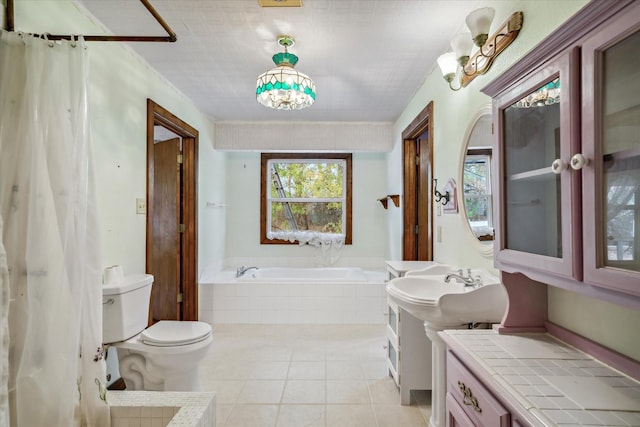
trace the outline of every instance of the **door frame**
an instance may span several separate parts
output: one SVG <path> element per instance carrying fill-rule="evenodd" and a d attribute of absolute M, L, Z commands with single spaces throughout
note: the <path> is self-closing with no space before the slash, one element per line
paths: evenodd
<path fill-rule="evenodd" d="M 404 196 L 403 211 L 403 260 L 433 260 L 433 157 L 433 136 L 434 130 L 433 107 L 433 101 L 431 101 L 402 132 L 403 150 L 403 192 Z M 416 142 L 426 131 L 428 136 L 426 143 L 421 146 L 419 152 L 416 148 Z"/>
<path fill-rule="evenodd" d="M 153 155 L 154 143 L 154 125 L 160 125 L 168 129 L 182 138 L 183 170 L 182 183 L 183 181 L 182 202 L 178 209 L 182 209 L 182 216 L 185 229 L 182 234 L 181 271 L 182 307 L 180 311 L 180 320 L 198 320 L 198 292 L 197 273 L 198 269 L 197 234 L 197 192 L 198 160 L 198 131 L 176 116 L 150 99 L 147 99 L 147 187 L 146 248 L 146 272 L 151 273 L 153 249 L 152 238 L 153 234 L 154 174 L 155 167 Z"/>

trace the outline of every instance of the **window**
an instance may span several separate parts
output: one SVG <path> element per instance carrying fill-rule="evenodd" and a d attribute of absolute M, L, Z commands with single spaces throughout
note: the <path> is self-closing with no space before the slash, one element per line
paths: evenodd
<path fill-rule="evenodd" d="M 465 208 L 468 219 L 472 229 L 477 236 L 482 240 L 492 240 L 492 234 L 486 231 L 492 228 L 492 206 L 490 170 L 491 149 L 479 149 L 469 148 L 464 165 L 464 184 Z"/>
<path fill-rule="evenodd" d="M 261 244 L 284 244 L 291 243 L 292 236 L 299 232 L 314 233 L 325 236 L 344 236 L 345 244 L 351 244 L 351 207 L 352 203 L 351 176 L 352 154 L 302 153 L 262 153 L 261 158 Z"/>

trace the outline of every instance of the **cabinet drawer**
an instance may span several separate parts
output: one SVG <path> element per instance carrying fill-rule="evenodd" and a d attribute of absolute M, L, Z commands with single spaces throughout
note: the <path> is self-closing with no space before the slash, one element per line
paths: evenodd
<path fill-rule="evenodd" d="M 447 357 L 447 390 L 460 405 L 464 411 L 475 424 L 481 426 L 491 426 L 510 427 L 510 414 L 507 410 L 474 376 L 456 357 L 453 353 L 449 351 Z"/>

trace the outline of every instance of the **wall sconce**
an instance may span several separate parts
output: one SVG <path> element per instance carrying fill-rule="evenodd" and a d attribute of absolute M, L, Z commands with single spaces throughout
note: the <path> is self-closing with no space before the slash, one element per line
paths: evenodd
<path fill-rule="evenodd" d="M 396 207 L 399 207 L 399 195 L 386 195 L 388 196 L 378 199 L 378 200 L 386 210 L 388 206 L 388 199 L 391 199 L 393 203 Z"/>
<path fill-rule="evenodd" d="M 448 52 L 440 56 L 437 61 L 444 78 L 449 84 L 450 89 L 456 91 L 466 86 L 476 77 L 487 72 L 495 58 L 515 40 L 522 26 L 523 18 L 523 12 L 514 12 L 492 36 L 487 36 L 495 13 L 494 8 L 484 7 L 471 12 L 466 18 L 466 23 L 471 32 L 465 32 L 457 35 L 451 42 L 452 52 Z M 474 44 L 479 48 L 472 57 L 469 56 Z M 452 83 L 459 74 L 459 84 L 456 89 Z"/>
<path fill-rule="evenodd" d="M 449 191 L 445 191 L 444 195 L 437 190 L 437 179 L 434 179 L 434 190 L 435 202 L 438 203 L 442 203 L 443 206 L 447 204 L 448 203 L 450 199 L 450 195 Z"/>

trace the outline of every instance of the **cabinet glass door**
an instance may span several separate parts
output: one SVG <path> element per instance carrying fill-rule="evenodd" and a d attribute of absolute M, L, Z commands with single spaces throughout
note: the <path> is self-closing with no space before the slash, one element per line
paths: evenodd
<path fill-rule="evenodd" d="M 561 196 L 560 175 L 553 172 L 550 166 L 560 155 L 560 77 L 548 81 L 504 110 L 504 126 L 505 180 L 504 185 L 506 201 L 504 208 L 506 216 L 506 245 L 509 249 L 558 258 L 562 258 L 561 220 L 559 203 Z"/>
<path fill-rule="evenodd" d="M 529 266 L 567 276 L 577 276 L 572 264 L 572 255 L 575 249 L 571 219 L 573 211 L 571 201 L 578 189 L 574 184 L 575 180 L 568 166 L 571 151 L 576 142 L 570 120 L 573 100 L 574 83 L 571 78 L 570 69 L 575 66 L 575 51 L 565 55 L 529 78 L 516 90 L 505 95 L 498 100 L 502 104 L 499 108 L 502 148 L 500 163 L 501 173 L 501 185 L 500 208 L 503 219 L 498 260 L 520 265 Z"/>
<path fill-rule="evenodd" d="M 583 63 L 585 102 L 582 113 L 588 118 L 583 125 L 583 156 L 589 160 L 593 159 L 593 164 L 587 164 L 584 169 L 585 193 L 592 192 L 594 197 L 585 197 L 585 257 L 586 281 L 606 287 L 640 293 L 640 57 L 640 23 L 626 17 L 621 17 L 583 44 Z"/>

